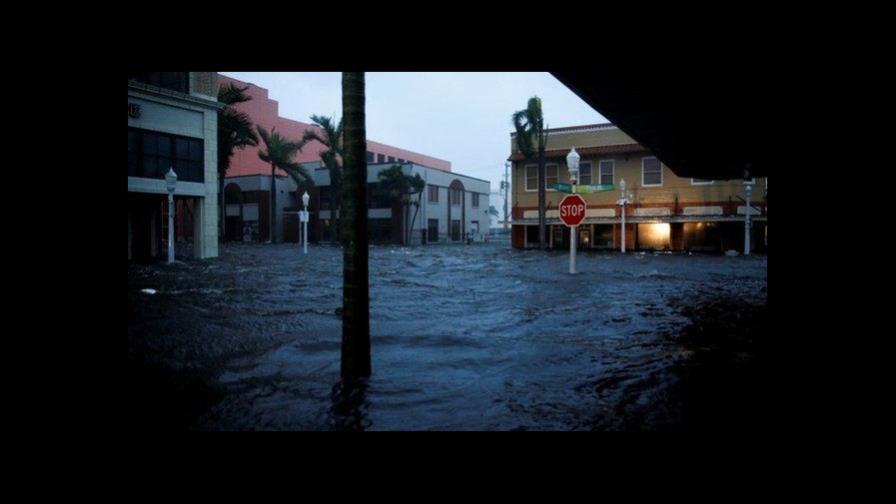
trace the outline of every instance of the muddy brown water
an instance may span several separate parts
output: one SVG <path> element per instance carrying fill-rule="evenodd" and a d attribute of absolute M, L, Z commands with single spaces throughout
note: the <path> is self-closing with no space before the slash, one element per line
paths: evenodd
<path fill-rule="evenodd" d="M 734 257 L 693 255 L 590 253 L 578 254 L 579 275 L 568 276 L 568 255 L 558 251 L 520 251 L 496 244 L 370 248 L 372 378 L 351 390 L 339 385 L 341 249 L 328 246 L 311 246 L 306 257 L 295 244 L 224 244 L 219 259 L 162 265 L 128 265 L 130 411 L 134 427 L 200 430 L 665 430 L 699 425 L 709 403 L 747 391 L 739 369 L 754 359 L 752 339 L 763 332 L 767 281 L 767 260 L 765 256 Z M 733 388 L 706 386 L 721 375 Z"/>

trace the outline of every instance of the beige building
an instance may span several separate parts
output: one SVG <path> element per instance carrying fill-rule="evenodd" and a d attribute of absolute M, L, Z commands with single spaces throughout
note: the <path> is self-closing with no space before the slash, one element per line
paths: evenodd
<path fill-rule="evenodd" d="M 133 72 L 128 75 L 128 149 L 129 157 L 128 180 L 128 260 L 152 260 L 166 255 L 168 234 L 168 192 L 164 175 L 172 168 L 178 177 L 174 194 L 175 208 L 175 253 L 179 256 L 191 255 L 196 258 L 218 257 L 217 115 L 222 105 L 217 102 L 216 74 L 212 72 Z"/>
<path fill-rule="evenodd" d="M 706 251 L 743 250 L 747 187 L 750 186 L 751 251 L 763 251 L 767 248 L 766 206 L 767 180 L 763 178 L 744 180 L 707 180 L 678 177 L 649 151 L 611 123 L 548 129 L 546 176 L 546 241 L 549 248 L 569 248 L 569 229 L 559 221 L 558 206 L 565 193 L 554 188 L 554 183 L 570 183 L 565 157 L 574 146 L 581 157 L 579 185 L 612 185 L 612 190 L 583 194 L 588 206 L 585 220 L 578 228 L 578 246 L 583 249 L 620 248 L 622 208 L 618 203 L 621 197 L 620 183 L 624 178 L 626 185 L 626 245 L 629 250 L 645 249 Z M 512 183 L 512 237 L 514 248 L 538 247 L 538 191 L 537 160 L 525 160 L 515 145 L 515 134 L 511 134 Z"/>

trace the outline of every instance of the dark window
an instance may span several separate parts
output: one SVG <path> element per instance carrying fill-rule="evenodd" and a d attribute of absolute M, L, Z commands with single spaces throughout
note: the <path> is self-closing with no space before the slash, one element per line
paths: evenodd
<path fill-rule="evenodd" d="M 394 163 L 396 161 L 395 157 L 391 156 L 388 157 L 388 162 L 390 163 Z"/>
<path fill-rule="evenodd" d="M 189 93 L 189 72 L 134 72 L 129 74 L 129 80 L 134 80 L 146 84 L 162 88 L 185 93 Z"/>
<path fill-rule="evenodd" d="M 366 151 L 366 159 L 367 163 L 373 163 L 374 161 L 374 153 L 370 151 Z"/>
<path fill-rule="evenodd" d="M 438 219 L 428 219 L 428 231 L 427 242 L 438 242 Z"/>
<path fill-rule="evenodd" d="M 539 241 L 539 230 L 538 226 L 525 226 L 526 232 L 526 240 L 527 244 L 532 245 L 538 245 Z"/>
<path fill-rule="evenodd" d="M 403 164 L 404 162 L 405 164 L 405 159 L 401 158 L 398 158 L 398 162 Z"/>
<path fill-rule="evenodd" d="M 203 140 L 129 128 L 128 132 L 129 136 L 128 146 L 129 150 L 129 176 L 148 178 L 163 179 L 168 170 L 173 167 L 178 176 L 178 181 L 204 182 L 204 165 Z"/>
<path fill-rule="evenodd" d="M 450 188 L 450 198 L 451 204 L 456 206 L 461 205 L 462 195 L 462 191 L 459 189 Z"/>
<path fill-rule="evenodd" d="M 472 207 L 479 207 L 479 193 L 472 193 Z"/>
<path fill-rule="evenodd" d="M 581 162 L 579 169 L 579 179 L 578 183 L 584 185 L 590 185 L 592 182 L 592 164 L 589 162 Z"/>
<path fill-rule="evenodd" d="M 381 154 L 377 154 L 377 163 L 380 164 L 384 163 L 386 162 L 386 158 L 385 155 Z"/>
<path fill-rule="evenodd" d="M 454 241 L 460 241 L 460 220 L 451 220 L 451 239 Z"/>
<path fill-rule="evenodd" d="M 546 188 L 551 189 L 554 184 L 558 183 L 559 179 L 559 165 L 546 165 Z"/>
<path fill-rule="evenodd" d="M 367 191 L 368 208 L 391 208 L 392 204 L 389 191 L 385 189 L 378 183 L 369 183 Z"/>
<path fill-rule="evenodd" d="M 137 135 L 136 131 L 130 130 L 128 132 L 128 176 L 136 176 L 138 167 L 138 154 Z"/>
<path fill-rule="evenodd" d="M 603 160 L 599 162 L 600 175 L 599 184 L 607 184 L 612 185 L 614 182 L 614 160 Z"/>
<path fill-rule="evenodd" d="M 438 186 L 432 185 L 428 185 L 428 201 L 431 202 L 436 203 L 440 200 L 438 199 L 439 193 Z"/>

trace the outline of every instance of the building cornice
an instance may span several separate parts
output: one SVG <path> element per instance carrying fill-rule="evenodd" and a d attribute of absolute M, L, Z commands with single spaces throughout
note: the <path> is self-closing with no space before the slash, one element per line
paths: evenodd
<path fill-rule="evenodd" d="M 611 123 L 604 123 L 598 124 L 576 126 L 557 128 L 546 129 L 545 132 L 550 136 L 575 133 L 581 133 L 617 129 L 619 128 Z M 515 137 L 517 132 L 511 132 L 511 137 Z"/>
<path fill-rule="evenodd" d="M 217 109 L 223 109 L 226 105 L 220 102 L 195 95 L 178 92 L 146 84 L 131 80 L 128 80 L 128 89 L 136 91 L 146 95 L 185 102 L 201 106 Z"/>

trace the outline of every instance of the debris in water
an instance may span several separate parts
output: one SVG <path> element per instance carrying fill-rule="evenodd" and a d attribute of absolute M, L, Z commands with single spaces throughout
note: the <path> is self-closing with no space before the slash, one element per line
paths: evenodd
<path fill-rule="evenodd" d="M 158 292 L 154 289 L 148 288 L 143 288 L 145 289 L 141 289 L 141 292 L 149 295 L 154 295 Z"/>

